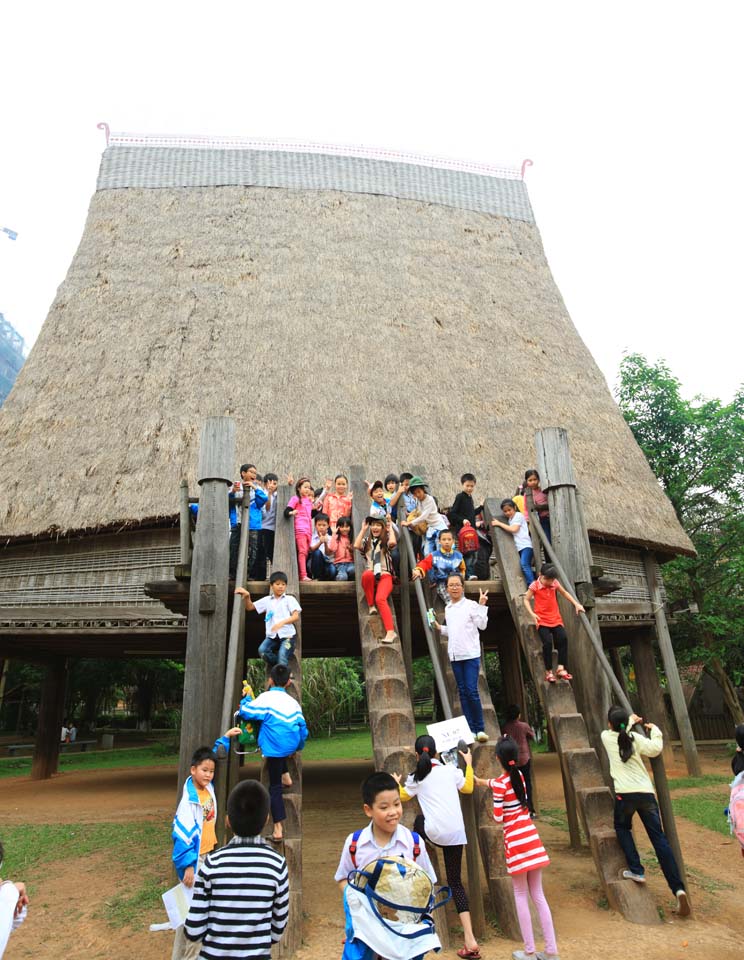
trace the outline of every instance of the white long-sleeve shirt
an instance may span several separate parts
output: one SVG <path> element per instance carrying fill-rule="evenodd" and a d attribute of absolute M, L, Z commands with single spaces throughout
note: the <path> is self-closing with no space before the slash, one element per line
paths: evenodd
<path fill-rule="evenodd" d="M 486 629 L 488 618 L 488 607 L 463 597 L 459 602 L 448 604 L 445 609 L 445 624 L 441 628 L 441 632 L 448 640 L 448 656 L 451 661 L 472 659 L 480 656 L 481 652 L 479 632 Z"/>
<path fill-rule="evenodd" d="M 10 881 L 4 881 L 0 887 L 0 957 L 2 957 L 11 933 L 26 917 L 26 907 L 23 908 L 20 914 L 16 916 L 15 911 L 19 897 L 19 892 L 15 884 Z"/>

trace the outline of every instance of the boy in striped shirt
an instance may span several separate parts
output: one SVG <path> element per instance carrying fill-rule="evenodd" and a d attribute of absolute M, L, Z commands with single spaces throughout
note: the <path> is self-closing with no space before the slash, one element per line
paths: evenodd
<path fill-rule="evenodd" d="M 284 857 L 268 845 L 260 835 L 269 815 L 269 794 L 263 785 L 253 779 L 238 784 L 230 793 L 227 803 L 227 823 L 235 835 L 225 846 L 207 856 L 197 876 L 192 903 L 185 922 L 185 935 L 189 941 L 202 941 L 199 957 L 208 960 L 223 958 L 259 958 L 269 960 L 272 944 L 280 940 L 288 920 L 289 894 L 287 866 Z"/>

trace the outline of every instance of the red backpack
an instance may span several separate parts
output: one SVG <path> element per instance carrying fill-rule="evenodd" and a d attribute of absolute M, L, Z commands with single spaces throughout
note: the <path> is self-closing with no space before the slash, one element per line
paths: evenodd
<path fill-rule="evenodd" d="M 479 550 L 479 542 L 478 535 L 474 527 L 470 526 L 463 526 L 458 535 L 458 549 L 463 554 L 475 552 Z"/>

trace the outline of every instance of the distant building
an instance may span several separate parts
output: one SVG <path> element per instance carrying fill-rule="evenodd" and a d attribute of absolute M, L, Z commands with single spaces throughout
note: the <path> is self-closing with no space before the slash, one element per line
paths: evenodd
<path fill-rule="evenodd" d="M 23 350 L 25 345 L 22 337 L 0 312 L 0 406 L 9 393 L 24 362 Z"/>

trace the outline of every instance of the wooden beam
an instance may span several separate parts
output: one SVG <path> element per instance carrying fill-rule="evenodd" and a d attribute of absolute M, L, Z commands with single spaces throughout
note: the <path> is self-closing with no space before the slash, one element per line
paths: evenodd
<path fill-rule="evenodd" d="M 656 633 L 676 722 L 689 775 L 697 777 L 701 776 L 701 768 L 694 737 L 689 717 L 663 605 L 657 572 L 656 557 L 652 552 L 643 551 L 643 560 L 650 597 L 654 610 Z"/>
<path fill-rule="evenodd" d="M 30 775 L 32 780 L 48 779 L 57 772 L 60 747 L 60 736 L 64 715 L 65 696 L 68 673 L 67 660 L 62 657 L 52 659 L 47 665 L 41 691 L 39 713 L 34 753 Z"/>
<path fill-rule="evenodd" d="M 189 504 L 188 481 L 184 478 L 180 483 L 179 500 L 180 508 L 179 517 L 180 565 L 185 567 L 190 565 L 192 556 L 191 531 L 191 517 L 189 509 Z"/>
<path fill-rule="evenodd" d="M 230 417 L 207 418 L 202 427 L 199 456 L 200 509 L 195 534 L 191 577 L 178 780 L 178 798 L 189 771 L 191 754 L 198 746 L 212 744 L 221 732 L 222 693 L 225 680 L 225 653 L 228 597 L 228 494 L 235 453 L 235 423 Z"/>
<path fill-rule="evenodd" d="M 671 741 L 669 727 L 663 695 L 659 681 L 652 637 L 647 629 L 635 631 L 630 638 L 630 643 L 642 716 L 652 721 L 661 729 L 664 739 L 664 760 L 667 765 L 674 766 L 674 753 Z"/>

